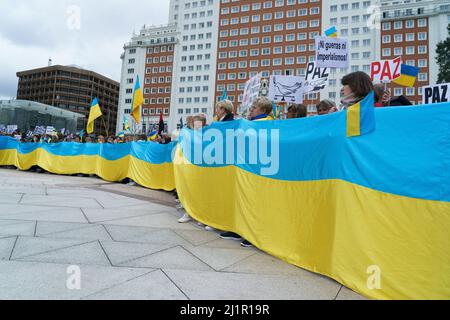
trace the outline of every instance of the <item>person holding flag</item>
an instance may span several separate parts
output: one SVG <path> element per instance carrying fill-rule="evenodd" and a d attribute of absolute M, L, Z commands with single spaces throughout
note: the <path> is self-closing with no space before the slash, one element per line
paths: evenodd
<path fill-rule="evenodd" d="M 94 121 L 103 115 L 98 102 L 97 98 L 94 98 L 94 99 L 91 104 L 90 112 L 87 124 L 87 128 L 86 130 L 88 134 L 92 134 L 94 131 Z"/>
<path fill-rule="evenodd" d="M 132 116 L 135 120 L 137 125 L 141 123 L 141 106 L 143 105 L 144 101 L 143 93 L 141 89 L 140 84 L 139 76 L 137 76 L 137 78 L 135 86 L 133 95 L 132 108 Z"/>

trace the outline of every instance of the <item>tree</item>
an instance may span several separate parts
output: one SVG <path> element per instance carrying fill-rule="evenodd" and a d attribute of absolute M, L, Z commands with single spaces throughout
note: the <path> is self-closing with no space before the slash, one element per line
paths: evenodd
<path fill-rule="evenodd" d="M 437 58 L 436 58 L 439 68 L 438 84 L 439 83 L 443 83 L 450 82 L 450 23 L 447 28 L 449 35 L 446 40 L 442 41 L 438 43 L 436 52 L 437 54 Z"/>

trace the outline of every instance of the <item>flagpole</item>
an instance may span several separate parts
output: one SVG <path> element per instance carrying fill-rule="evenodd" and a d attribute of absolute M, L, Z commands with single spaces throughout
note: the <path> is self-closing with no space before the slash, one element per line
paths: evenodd
<path fill-rule="evenodd" d="M 106 125 L 106 123 L 104 119 L 104 118 L 103 114 L 101 118 L 103 123 L 103 124 L 105 128 L 107 139 L 109 136 L 109 131 Z"/>

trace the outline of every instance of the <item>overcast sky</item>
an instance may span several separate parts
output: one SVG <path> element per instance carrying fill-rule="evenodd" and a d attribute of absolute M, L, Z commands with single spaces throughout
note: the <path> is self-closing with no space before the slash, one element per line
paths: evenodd
<path fill-rule="evenodd" d="M 123 45 L 130 40 L 133 31 L 139 32 L 143 25 L 160 25 L 168 22 L 169 0 L 139 0 L 135 1 L 121 0 L 0 0 L 0 99 L 15 97 L 17 89 L 17 81 L 16 72 L 29 69 L 47 66 L 49 57 L 53 59 L 53 64 L 69 65 L 74 64 L 99 73 L 118 81 L 120 80 L 121 64 L 120 56 L 123 51 Z"/>

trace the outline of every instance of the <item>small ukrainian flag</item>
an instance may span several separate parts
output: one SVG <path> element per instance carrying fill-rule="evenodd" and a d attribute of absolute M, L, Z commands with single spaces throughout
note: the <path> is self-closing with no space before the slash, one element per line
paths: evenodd
<path fill-rule="evenodd" d="M 350 137 L 355 137 L 360 136 L 371 133 L 376 129 L 374 99 L 374 91 L 372 91 L 366 98 L 354 105 L 348 108 L 347 113 L 347 135 L 350 139 Z"/>
<path fill-rule="evenodd" d="M 88 134 L 92 134 L 94 131 L 94 124 L 95 120 L 103 115 L 98 102 L 97 98 L 94 98 L 94 99 L 91 104 L 90 112 L 87 124 L 87 130 L 86 130 Z"/>
<path fill-rule="evenodd" d="M 154 131 L 150 133 L 149 134 L 147 139 L 149 142 L 152 141 L 156 140 L 156 139 L 158 136 L 158 131 L 154 130 L 156 131 Z"/>
<path fill-rule="evenodd" d="M 132 115 L 138 125 L 141 123 L 141 107 L 144 103 L 144 99 L 140 84 L 139 76 L 137 76 L 137 79 L 134 90 L 132 106 Z"/>
<path fill-rule="evenodd" d="M 419 68 L 418 67 L 410 66 L 402 63 L 401 68 L 401 76 L 393 81 L 395 83 L 402 86 L 407 87 L 412 87 L 414 86 L 418 76 L 419 72 Z"/>
<path fill-rule="evenodd" d="M 332 27 L 331 27 L 325 31 L 325 36 L 331 38 L 336 38 L 337 36 L 337 30 L 335 26 L 334 26 Z"/>

